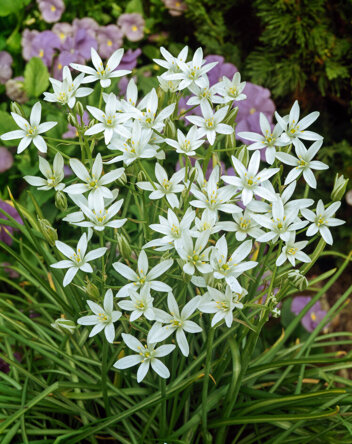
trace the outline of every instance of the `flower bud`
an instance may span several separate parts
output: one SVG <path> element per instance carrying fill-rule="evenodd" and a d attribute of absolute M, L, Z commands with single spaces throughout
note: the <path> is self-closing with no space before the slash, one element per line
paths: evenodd
<path fill-rule="evenodd" d="M 10 107 L 12 112 L 17 114 L 24 118 L 25 118 L 25 115 L 23 111 L 21 106 L 17 103 L 12 101 Z"/>
<path fill-rule="evenodd" d="M 339 176 L 337 173 L 335 177 L 333 190 L 331 196 L 332 201 L 340 201 L 345 193 L 347 185 L 349 181 L 349 179 L 345 179 L 343 175 Z"/>
<path fill-rule="evenodd" d="M 125 173 L 124 173 L 115 181 L 121 186 L 125 186 L 127 183 L 127 177 Z"/>
<path fill-rule="evenodd" d="M 68 123 L 73 126 L 76 127 L 78 126 L 78 123 L 76 117 L 71 113 L 69 113 L 67 117 Z"/>
<path fill-rule="evenodd" d="M 302 291 L 306 289 L 308 287 L 309 283 L 306 277 L 299 272 L 299 270 L 293 270 L 288 273 L 288 277 L 290 281 L 291 284 L 299 290 Z"/>
<path fill-rule="evenodd" d="M 235 132 L 231 133 L 233 134 L 227 134 L 225 137 L 225 148 L 232 149 L 234 149 L 236 146 L 236 141 Z"/>
<path fill-rule="evenodd" d="M 277 307 L 275 307 L 272 311 L 272 313 L 271 311 L 273 317 L 276 318 L 278 318 L 281 314 L 281 310 Z"/>
<path fill-rule="evenodd" d="M 74 109 L 75 113 L 79 115 L 81 118 L 82 119 L 84 112 L 84 108 L 81 102 L 77 101 L 75 106 Z"/>
<path fill-rule="evenodd" d="M 164 130 L 165 137 L 173 139 L 177 138 L 176 137 L 176 128 L 174 122 L 167 118 Z"/>
<path fill-rule="evenodd" d="M 198 174 L 198 173 L 197 169 L 195 167 L 191 167 L 193 168 L 190 168 L 189 173 L 189 179 L 192 184 L 197 178 Z"/>
<path fill-rule="evenodd" d="M 38 217 L 39 227 L 41 233 L 42 233 L 44 237 L 51 246 L 55 246 L 55 241 L 58 240 L 57 230 L 53 228 L 49 221 L 46 219 L 42 219 Z"/>
<path fill-rule="evenodd" d="M 247 168 L 249 161 L 249 154 L 248 150 L 246 146 L 242 145 L 239 150 L 238 153 L 237 157 L 243 164 L 246 168 Z"/>
<path fill-rule="evenodd" d="M 137 182 L 141 182 L 146 181 L 148 180 L 146 176 L 146 175 L 143 170 L 140 170 L 137 175 Z"/>
<path fill-rule="evenodd" d="M 223 122 L 224 123 L 229 125 L 232 126 L 235 124 L 236 119 L 238 112 L 238 107 L 236 107 L 232 109 Z"/>
<path fill-rule="evenodd" d="M 76 327 L 75 323 L 71 320 L 66 319 L 63 317 L 56 319 L 51 325 L 52 327 L 62 333 L 68 333 L 72 334 L 74 330 Z"/>
<path fill-rule="evenodd" d="M 158 102 L 160 104 L 162 104 L 164 100 L 165 96 L 165 92 L 164 88 L 160 87 L 158 87 L 156 91 L 157 92 Z"/>
<path fill-rule="evenodd" d="M 94 284 L 87 279 L 88 280 L 85 290 L 89 297 L 90 297 L 95 301 L 99 301 L 100 299 L 100 292 L 95 284 Z"/>
<path fill-rule="evenodd" d="M 66 211 L 67 207 L 67 198 L 65 194 L 61 191 L 57 191 L 55 195 L 55 207 L 62 211 Z"/>
<path fill-rule="evenodd" d="M 22 104 L 27 102 L 29 99 L 24 89 L 24 85 L 23 81 L 18 78 L 14 78 L 7 81 L 5 85 L 6 89 L 6 94 L 10 99 Z"/>
<path fill-rule="evenodd" d="M 118 232 L 117 234 L 116 232 L 117 246 L 119 251 L 121 255 L 124 259 L 129 259 L 131 258 L 132 250 L 130 246 L 130 243 L 124 234 Z"/>

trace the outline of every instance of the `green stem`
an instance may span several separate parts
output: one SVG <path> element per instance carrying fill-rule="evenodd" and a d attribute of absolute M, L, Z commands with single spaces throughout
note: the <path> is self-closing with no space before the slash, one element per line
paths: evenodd
<path fill-rule="evenodd" d="M 160 436 L 161 438 L 165 436 L 166 420 L 166 382 L 164 378 L 160 378 L 160 382 L 161 398 L 162 399 L 161 404 L 161 412 L 160 431 Z"/>
<path fill-rule="evenodd" d="M 68 139 L 59 139 L 46 136 L 43 136 L 44 139 L 62 143 L 66 145 L 80 145 L 80 142 L 77 141 L 73 141 Z"/>
<path fill-rule="evenodd" d="M 69 160 L 70 158 L 71 157 L 67 155 L 58 149 L 54 146 L 47 143 L 47 146 L 52 149 L 56 152 L 59 153 L 65 158 Z"/>
<path fill-rule="evenodd" d="M 102 284 L 103 288 L 101 289 L 104 289 L 105 279 L 106 281 L 105 266 L 104 254 L 101 258 L 101 263 L 102 281 L 103 281 Z M 104 247 L 104 236 L 103 232 L 99 232 L 100 247 Z"/>
<path fill-rule="evenodd" d="M 202 394 L 202 420 L 203 438 L 205 444 L 209 444 L 211 441 L 208 436 L 207 417 L 207 403 L 208 393 L 209 375 L 210 371 L 211 361 L 213 346 L 213 341 L 215 332 L 215 328 L 211 327 L 209 331 L 207 345 L 206 359 L 204 375 Z"/>
<path fill-rule="evenodd" d="M 107 366 L 108 352 L 108 343 L 105 337 L 103 339 L 103 346 L 102 367 L 102 387 L 104 403 L 106 415 L 107 417 L 110 416 L 110 408 L 108 396 L 107 383 L 107 374 L 108 370 Z"/>
<path fill-rule="evenodd" d="M 146 176 L 149 182 L 150 182 L 154 189 L 155 190 L 157 189 L 154 183 L 140 160 L 141 159 L 138 159 L 138 163 L 140 167 Z"/>

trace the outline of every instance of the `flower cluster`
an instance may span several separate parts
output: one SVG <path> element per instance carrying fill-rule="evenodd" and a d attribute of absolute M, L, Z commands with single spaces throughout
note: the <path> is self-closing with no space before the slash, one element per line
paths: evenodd
<path fill-rule="evenodd" d="M 308 129 L 318 117 L 316 111 L 301 119 L 299 105 L 295 102 L 289 114 L 283 117 L 276 113 L 277 125 L 273 128 L 264 113 L 260 114 L 260 132 L 240 131 L 238 135 L 252 142 L 247 148 L 236 149 L 234 135 L 238 103 L 247 101 L 245 85 L 238 72 L 223 74 L 211 87 L 210 76 L 217 69 L 217 61 L 205 61 L 201 47 L 189 58 L 186 46 L 177 57 L 162 48 L 162 58 L 154 61 L 166 70 L 159 78 L 160 89 L 153 89 L 138 101 L 138 86 L 131 78 L 124 98 L 103 92 L 113 78 L 129 74 L 121 64 L 123 49 L 116 49 L 105 65 L 95 49 L 91 49 L 92 67 L 73 62 L 70 67 L 81 73 L 72 82 L 69 67 L 65 68 L 63 82 L 53 82 L 54 93 L 45 93 L 45 100 L 73 106 L 76 100 L 91 94 L 92 90 L 80 85 L 99 83 L 102 106 L 85 108 L 95 121 L 81 136 L 81 158 L 70 158 L 69 164 L 73 173 L 68 184 L 64 184 L 64 157 L 56 153 L 53 165 L 41 157 L 39 165 L 43 178 L 27 176 L 27 182 L 44 190 L 55 188 L 57 193 L 65 193 L 72 203 L 63 220 L 72 225 L 72 233 L 80 233 L 78 242 L 55 241 L 58 262 L 51 264 L 53 269 L 64 269 L 63 287 L 75 280 L 85 287 L 82 277 L 88 273 L 104 292 L 99 301 L 86 301 L 92 313 L 79 318 L 77 324 L 93 326 L 90 337 L 104 330 L 107 341 L 113 343 L 116 335 L 115 324 L 129 320 L 122 335 L 123 343 L 135 353 L 121 358 L 113 365 L 119 370 L 138 365 L 137 382 L 145 377 L 150 367 L 164 379 L 171 374 L 161 359 L 178 349 L 185 357 L 194 352 L 191 345 L 192 334 L 207 334 L 209 328 L 231 327 L 241 312 L 252 313 L 255 306 L 263 306 L 266 317 L 279 314 L 278 304 L 283 297 L 293 269 L 312 260 L 310 244 L 313 236 L 332 245 L 330 228 L 344 222 L 334 217 L 341 203 L 324 204 L 320 199 L 313 212 L 314 201 L 309 195 L 310 188 L 316 188 L 315 172 L 328 166 L 314 159 L 322 144 L 322 137 Z M 53 126 L 55 122 L 40 123 L 40 103 L 33 107 L 30 122 L 13 112 L 13 118 L 21 129 L 0 136 L 4 139 L 21 138 L 18 153 L 33 142 L 41 152 L 46 152 L 41 134 Z M 190 95 L 189 102 L 200 109 L 200 115 L 180 112 L 179 102 L 181 95 Z M 272 278 L 268 289 L 259 290 L 263 273 Z M 294 197 L 299 181 L 306 183 L 303 198 Z M 234 174 L 222 174 L 223 162 L 231 162 Z M 185 131 L 180 121 L 184 114 L 191 127 Z M 177 171 L 171 159 L 178 156 L 181 166 Z M 213 167 L 209 175 L 205 175 L 211 159 Z M 145 337 L 137 339 L 138 331 L 146 332 Z M 190 156 L 197 157 L 193 167 Z M 269 259 L 258 265 L 266 254 Z M 266 154 L 262 160 L 259 149 Z M 170 343 L 174 335 L 176 345 Z M 256 304 L 261 299 L 264 305 Z"/>

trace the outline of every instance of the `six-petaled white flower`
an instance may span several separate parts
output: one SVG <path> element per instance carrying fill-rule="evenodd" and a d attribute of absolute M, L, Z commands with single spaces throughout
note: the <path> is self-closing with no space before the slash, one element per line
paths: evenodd
<path fill-rule="evenodd" d="M 295 232 L 291 232 L 289 237 L 286 243 L 283 247 L 281 253 L 276 261 L 276 266 L 280 266 L 287 260 L 295 267 L 295 261 L 298 260 L 307 263 L 312 261 L 307 254 L 301 251 L 308 243 L 308 241 L 304 241 L 296 242 L 295 240 L 296 234 Z"/>
<path fill-rule="evenodd" d="M 24 176 L 24 178 L 30 185 L 39 187 L 38 190 L 49 190 L 53 188 L 58 191 L 64 189 L 65 185 L 61 182 L 64 177 L 64 161 L 62 155 L 59 153 L 57 153 L 54 158 L 53 165 L 53 169 L 47 160 L 42 157 L 39 157 L 39 168 L 45 179 L 40 177 L 32 176 Z"/>

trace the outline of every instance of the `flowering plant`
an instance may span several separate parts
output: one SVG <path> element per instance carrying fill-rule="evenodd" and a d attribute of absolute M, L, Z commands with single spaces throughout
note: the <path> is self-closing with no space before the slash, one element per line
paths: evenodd
<path fill-rule="evenodd" d="M 273 371 L 272 358 L 278 354 L 283 360 L 286 355 L 282 348 L 300 319 L 319 298 L 320 292 L 302 310 L 284 336 L 266 351 L 259 346 L 265 335 L 263 328 L 271 316 L 280 317 L 280 302 L 296 291 L 310 286 L 305 276 L 327 245 L 334 243 L 330 228 L 345 223 L 334 216 L 341 202 L 324 203 L 319 200 L 314 211 L 315 171 L 327 169 L 327 165 L 314 159 L 322 144 L 322 136 L 309 129 L 320 113 L 314 112 L 301 119 L 299 106 L 296 101 L 287 117 L 276 114 L 277 124 L 274 129 L 261 114 L 261 134 L 240 131 L 240 136 L 255 143 L 237 147 L 235 138 L 237 102 L 247 100 L 240 74 L 223 78 L 210 88 L 208 76 L 217 62 L 206 63 L 201 47 L 189 59 L 187 46 L 176 58 L 163 48 L 164 59 L 154 60 L 166 70 L 159 78 L 159 89 L 153 89 L 138 101 L 138 89 L 133 79 L 129 81 L 125 99 L 105 92 L 111 78 L 126 76 L 130 71 L 118 69 L 124 51 L 118 48 L 104 64 L 95 50 L 91 49 L 92 67 L 73 63 L 70 68 L 81 73 L 73 81 L 70 69 L 65 66 L 63 82 L 52 81 L 54 93 L 46 92 L 44 100 L 56 103 L 78 132 L 79 142 L 52 138 L 45 135 L 56 122 L 41 122 L 40 103 L 35 104 L 28 121 L 20 107 L 12 115 L 20 129 L 0 135 L 5 140 L 19 139 L 18 153 L 35 147 L 49 159 L 39 158 L 39 169 L 43 177 L 26 176 L 24 180 L 46 192 L 55 188 L 55 204 L 61 210 L 59 233 L 50 225 L 33 197 L 37 217 L 21 205 L 15 204 L 24 222 L 23 227 L 10 217 L 6 221 L 20 230 L 39 269 L 5 245 L 1 245 L 20 262 L 18 270 L 34 284 L 43 286 L 39 291 L 51 304 L 40 325 L 53 323 L 54 331 L 38 334 L 39 350 L 45 349 L 44 338 L 58 354 L 65 347 L 65 355 L 72 358 L 66 370 L 74 375 L 71 385 L 53 383 L 42 396 L 57 392 L 62 403 L 60 388 L 74 389 L 84 427 L 63 433 L 58 440 L 80 441 L 101 430 L 124 442 L 150 442 L 156 438 L 172 442 L 191 442 L 200 427 L 203 442 L 211 442 L 214 433 L 219 443 L 225 442 L 229 425 L 262 422 L 255 415 L 247 422 L 246 412 L 261 412 L 261 403 L 251 408 L 247 399 L 244 413 L 235 406 L 249 377 L 253 391 L 263 369 Z M 93 399 L 97 377 L 101 382 L 101 405 L 108 417 L 100 423 L 83 405 L 83 399 Z M 192 115 L 192 109 L 179 113 L 179 102 L 183 94 L 194 96 L 193 107 L 200 106 L 201 115 Z M 330 286 L 348 264 L 349 256 L 339 271 L 328 274 Z M 97 94 L 96 106 L 85 106 L 84 97 Z M 332 315 L 333 310 L 323 318 L 315 331 L 316 336 Z M 110 424 L 123 421 L 125 430 L 111 430 Z M 63 144 L 75 144 L 74 156 L 68 155 Z M 73 172 L 68 181 L 63 176 L 65 162 Z M 290 347 L 286 375 L 294 361 Z M 83 115 L 86 109 L 91 116 L 88 125 L 84 124 Z M 298 352 L 299 357 L 312 343 L 314 336 Z M 0 425 L 2 431 L 11 423 L 11 417 Z M 304 411 L 297 419 L 315 417 Z M 351 292 L 351 287 L 338 302 L 343 303 Z M 161 414 L 156 427 L 153 419 L 160 409 Z M 307 399 L 299 388 L 299 403 Z M 143 423 L 142 431 L 135 421 L 136 417 Z M 183 118 L 192 125 L 186 131 Z M 277 413 L 269 422 L 280 421 Z M 80 121 L 71 113 L 72 108 L 80 117 Z M 334 411 L 319 412 L 324 417 Z M 214 414 L 220 404 L 223 412 Z M 300 197 L 301 182 L 306 184 Z M 52 319 L 54 311 L 62 317 Z M 66 335 L 61 345 L 60 332 Z"/>

